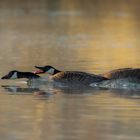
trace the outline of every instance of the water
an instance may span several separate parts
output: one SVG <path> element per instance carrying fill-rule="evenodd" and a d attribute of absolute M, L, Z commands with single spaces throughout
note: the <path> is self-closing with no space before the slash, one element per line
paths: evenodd
<path fill-rule="evenodd" d="M 9 71 L 15 69 L 23 71 L 35 71 L 34 65 L 52 65 L 61 70 L 78 70 L 97 74 L 104 73 L 113 69 L 127 67 L 140 67 L 140 43 L 139 39 L 140 33 L 140 20 L 139 15 L 140 11 L 139 6 L 140 2 L 137 0 L 75 0 L 56 0 L 24 1 L 20 2 L 17 0 L 12 1 L 8 0 L 1 0 L 0 3 L 0 64 L 1 68 L 0 73 L 1 77 Z M 22 80 L 11 80 L 0 81 L 0 139 L 5 140 L 86 140 L 97 140 L 140 140 L 140 90 L 125 89 L 121 90 L 117 89 L 94 89 L 90 88 L 86 89 L 75 89 L 60 87 L 54 87 L 50 85 L 35 85 L 28 87 L 24 79 Z"/>

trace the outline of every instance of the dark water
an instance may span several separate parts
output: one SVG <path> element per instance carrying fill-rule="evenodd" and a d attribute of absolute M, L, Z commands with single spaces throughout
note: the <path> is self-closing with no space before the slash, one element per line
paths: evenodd
<path fill-rule="evenodd" d="M 0 65 L 1 66 L 0 75 L 2 76 L 11 70 L 15 69 L 23 71 L 34 71 L 34 65 L 45 65 L 49 64 L 61 70 L 76 70 L 99 74 L 113 69 L 127 67 L 140 67 L 140 42 L 139 38 L 140 34 L 140 19 L 139 15 L 140 11 L 139 7 L 140 1 L 138 0 L 76 0 L 43 0 L 37 1 L 1 0 L 0 3 Z M 11 80 L 4 81 L 0 80 L 0 139 L 5 140 L 86 140 L 136 140 L 140 140 L 140 91 L 138 90 L 84 89 L 83 88 L 77 89 L 54 87 L 51 85 L 33 85 L 29 88 L 24 80 Z"/>

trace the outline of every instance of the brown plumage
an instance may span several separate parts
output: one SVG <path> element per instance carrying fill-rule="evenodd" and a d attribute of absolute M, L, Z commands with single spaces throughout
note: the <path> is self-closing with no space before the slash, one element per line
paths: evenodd
<path fill-rule="evenodd" d="M 124 68 L 122 69 L 117 69 L 109 72 L 102 75 L 103 76 L 111 80 L 120 79 L 126 79 L 131 82 L 140 82 L 140 68 Z"/>
<path fill-rule="evenodd" d="M 96 83 L 106 80 L 108 80 L 108 78 L 106 78 L 100 75 L 90 74 L 85 72 L 73 71 L 64 71 L 66 72 L 58 70 L 53 67 L 49 65 L 41 67 L 39 66 L 34 66 L 40 70 L 35 71 L 34 73 L 36 74 L 47 73 L 51 75 L 50 78 L 54 81 L 64 83 L 73 84 L 76 85 L 74 84 L 82 85 L 80 84 L 84 85 L 88 85 L 92 83 Z"/>
<path fill-rule="evenodd" d="M 99 82 L 104 81 L 102 80 L 106 80 L 108 79 L 102 76 L 91 74 L 85 72 L 71 71 L 67 71 L 65 72 L 58 72 L 58 73 L 51 76 L 51 80 L 52 79 L 57 82 L 67 83 L 76 84 L 80 84 L 89 85 L 90 83 Z"/>
<path fill-rule="evenodd" d="M 88 85 L 92 83 L 96 83 L 104 81 L 110 81 L 110 82 L 122 79 L 129 82 L 133 82 L 140 83 L 140 69 L 138 68 L 129 68 L 117 69 L 101 75 L 90 74 L 85 72 L 73 71 L 69 71 L 63 72 L 58 70 L 51 66 L 48 65 L 43 67 L 36 66 L 39 70 L 34 72 L 37 74 L 42 73 L 46 73 L 51 74 L 51 79 L 58 82 L 69 83 L 77 84 L 81 84 Z"/>

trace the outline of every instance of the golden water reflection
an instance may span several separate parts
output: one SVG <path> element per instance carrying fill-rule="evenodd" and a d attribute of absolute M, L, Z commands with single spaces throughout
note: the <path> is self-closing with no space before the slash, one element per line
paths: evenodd
<path fill-rule="evenodd" d="M 140 67 L 140 43 L 139 39 L 140 33 L 140 20 L 139 16 L 140 10 L 139 6 L 140 2 L 139 0 L 78 0 L 32 0 L 28 1 L 10 0 L 0 0 L 0 62 L 1 68 L 0 75 L 3 75 L 9 71 L 15 69 L 23 71 L 34 71 L 34 65 L 45 65 L 49 64 L 61 70 L 77 70 L 95 73 L 103 73 L 113 69 L 127 67 Z M 51 88 L 48 92 L 48 86 L 43 91 L 43 96 L 36 95 L 42 91 L 42 87 L 30 89 L 18 81 L 4 81 L 0 81 L 1 86 L 0 91 L 0 137 L 4 140 L 18 139 L 23 140 L 60 140 L 65 140 L 69 139 L 76 140 L 94 139 L 105 140 L 138 140 L 140 136 L 140 127 L 139 91 L 129 91 L 91 90 L 82 90 L 76 91 Z M 8 85 L 14 85 L 12 88 Z"/>
<path fill-rule="evenodd" d="M 36 1 L 32 4 L 33 1 L 20 3 L 15 0 L 11 5 L 9 1 L 2 1 L 0 16 L 1 18 L 0 22 L 1 30 L 0 34 L 1 42 L 1 53 L 0 62 L 2 66 L 7 71 L 13 68 L 24 70 L 32 70 L 33 65 L 40 64 L 40 65 L 51 64 L 64 69 L 74 69 L 78 70 L 82 68 L 84 70 L 89 70 L 96 73 L 107 71 L 111 69 L 123 67 L 139 67 L 140 63 L 139 58 L 140 47 L 139 36 L 140 32 L 139 29 L 140 25 L 139 18 L 139 6 L 138 8 L 139 1 L 121 1 L 115 2 L 111 0 L 106 0 L 106 2 L 98 1 L 82 1 L 82 4 L 77 1 L 67 1 L 63 0 L 54 2 L 41 0 L 40 4 Z M 80 61 L 85 63 L 81 63 L 79 68 L 77 65 Z M 96 70 L 94 72 L 94 68 L 101 69 L 100 71 Z M 5 56 L 9 56 L 6 59 Z M 2 70 L 0 73 L 3 74 Z"/>

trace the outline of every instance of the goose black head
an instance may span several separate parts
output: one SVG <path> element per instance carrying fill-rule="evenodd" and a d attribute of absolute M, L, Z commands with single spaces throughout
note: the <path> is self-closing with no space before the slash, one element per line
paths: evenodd
<path fill-rule="evenodd" d="M 37 74 L 41 74 L 46 73 L 53 75 L 59 72 L 60 72 L 60 71 L 49 65 L 45 66 L 41 66 L 43 67 L 39 66 L 36 66 L 34 67 L 40 69 L 36 71 L 33 73 Z"/>
<path fill-rule="evenodd" d="M 14 71 L 11 71 L 0 79 L 17 79 L 22 78 L 33 79 L 41 77 L 33 73 L 29 72 L 21 72 L 16 70 L 12 70 Z"/>
<path fill-rule="evenodd" d="M 14 70 L 12 71 L 11 71 L 7 74 L 0 79 L 17 79 L 19 77 L 17 75 L 18 71 Z"/>

